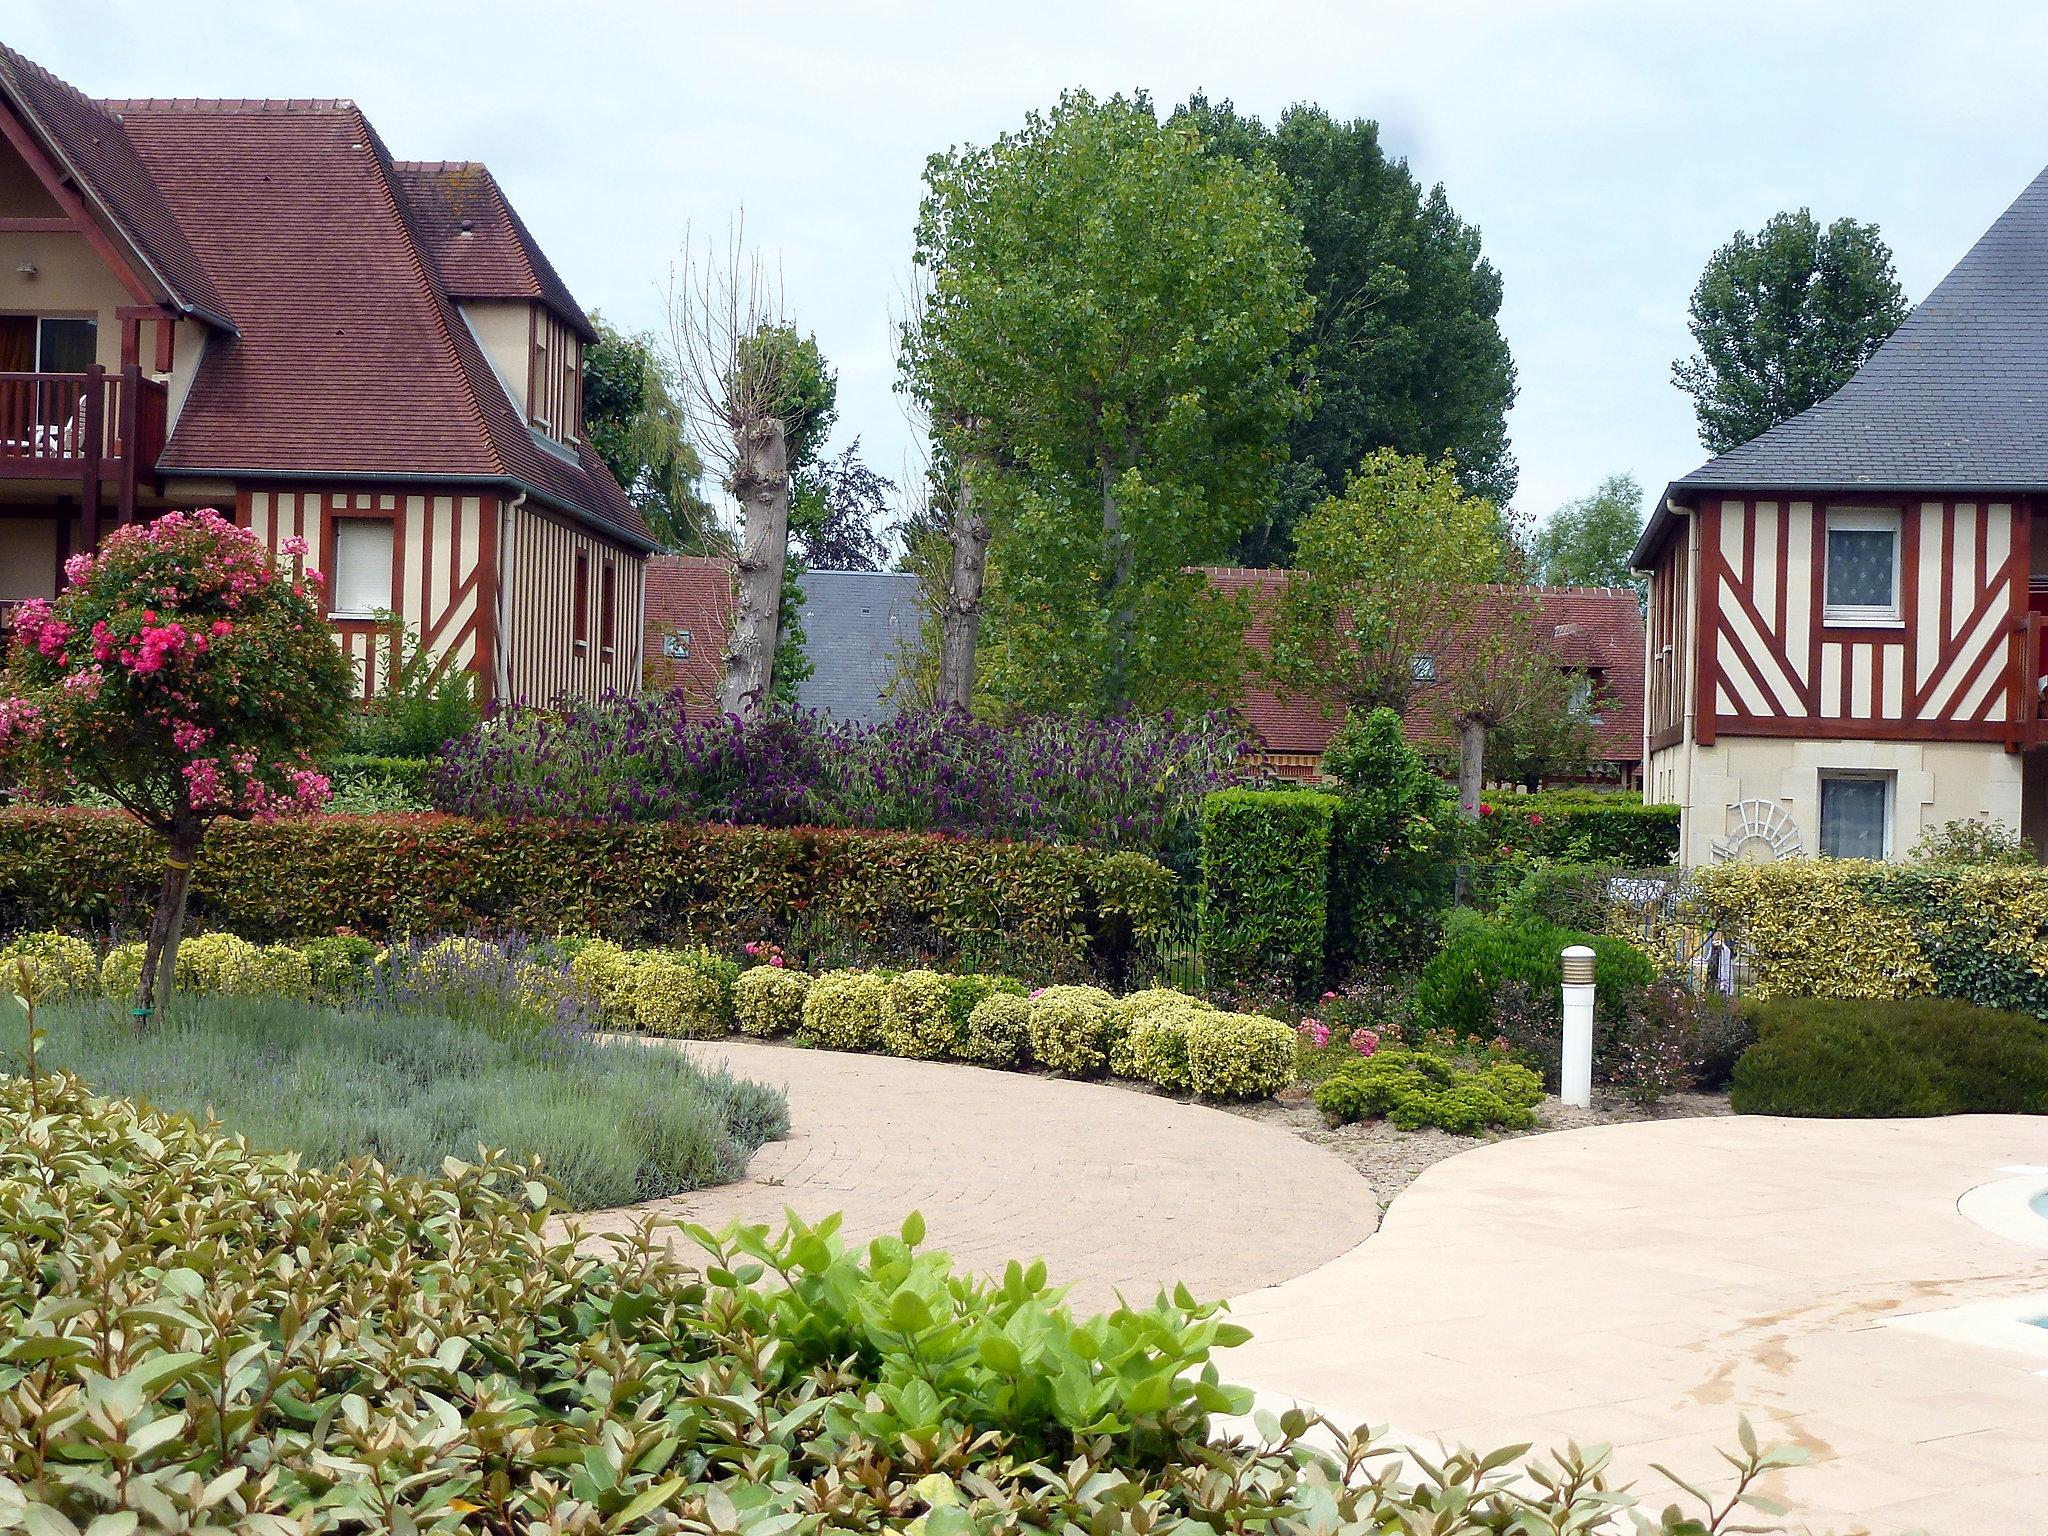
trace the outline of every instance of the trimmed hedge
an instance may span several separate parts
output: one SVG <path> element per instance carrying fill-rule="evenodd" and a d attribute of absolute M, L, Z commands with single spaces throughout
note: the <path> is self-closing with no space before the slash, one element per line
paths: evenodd
<path fill-rule="evenodd" d="M 2048 1113 L 2048 1025 L 2023 1014 L 1988 1009 L 1947 999 L 1925 997 L 1889 1001 L 1783 998 L 1754 1007 L 1759 1039 L 1737 1062 L 1731 1085 L 1731 1105 L 1740 1113 L 1837 1118 L 1923 1117 L 1965 1113 Z"/>
<path fill-rule="evenodd" d="M 1655 979 L 1655 967 L 1647 956 L 1625 941 L 1603 935 L 1590 935 L 1536 921 L 1508 922 L 1463 914 L 1449 926 L 1443 948 L 1422 968 L 1415 995 L 1416 1014 L 1426 1025 L 1450 1029 L 1463 1036 L 1478 1036 L 1491 1032 L 1496 994 L 1506 982 L 1524 983 L 1540 999 L 1556 999 L 1561 985 L 1561 951 L 1570 945 L 1585 945 L 1594 949 L 1598 1004 L 1605 1011 L 1616 1010 Z"/>
<path fill-rule="evenodd" d="M 1320 984 L 1323 977 L 1328 910 L 1329 857 L 1339 797 L 1315 791 L 1231 789 L 1213 793 L 1203 801 L 1201 823 L 1203 887 L 1198 945 L 1212 985 L 1226 987 L 1279 973 L 1300 992 Z"/>
<path fill-rule="evenodd" d="M 216 824 L 193 876 L 190 926 L 224 928 L 257 942 L 348 930 L 378 937 L 487 927 L 536 933 L 587 932 L 634 944 L 706 944 L 727 950 L 804 925 L 886 937 L 911 928 L 918 943 L 957 948 L 992 939 L 1031 946 L 1056 963 L 1116 978 L 1138 944 L 1175 910 L 1173 873 L 1142 854 L 921 834 L 662 823 L 619 827 L 545 821 L 486 823 L 433 814 Z M 118 811 L 0 810 L 0 929 L 144 927 L 162 873 L 162 844 Z"/>
<path fill-rule="evenodd" d="M 1574 862 L 1641 868 L 1670 864 L 1677 857 L 1680 829 L 1680 808 L 1674 805 L 1645 805 L 1631 795 L 1561 791 L 1528 795 L 1493 795 L 1483 798 L 1482 839 L 1496 838 L 1527 854 Z"/>
<path fill-rule="evenodd" d="M 1923 866 L 1828 860 L 1796 860 L 1764 865 L 1730 865 L 1696 871 L 1693 890 L 1700 920 L 1731 932 L 1747 962 L 1749 997 L 1800 996 L 1882 1000 L 1931 995 L 2048 1019 L 2048 870 L 2037 866 Z"/>

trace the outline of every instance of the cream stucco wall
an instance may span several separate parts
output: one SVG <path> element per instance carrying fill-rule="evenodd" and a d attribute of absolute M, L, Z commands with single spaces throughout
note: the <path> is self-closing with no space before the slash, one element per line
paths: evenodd
<path fill-rule="evenodd" d="M 96 360 L 113 371 L 120 367 L 120 328 L 115 311 L 135 301 L 80 235 L 65 233 L 0 233 L 0 313 L 90 317 L 97 319 Z M 24 263 L 34 268 L 32 276 L 18 270 Z"/>
<path fill-rule="evenodd" d="M 1729 837 L 1742 819 L 1734 807 L 1756 802 L 1775 809 L 1775 819 L 1798 836 L 1798 853 L 1810 856 L 1818 852 L 1820 778 L 1824 772 L 1886 772 L 1895 776 L 1890 834 L 1893 857 L 1909 853 L 1924 831 L 1958 819 L 1992 819 L 2017 830 L 2022 824 L 2023 758 L 1995 744 L 1758 738 L 1722 736 L 1713 746 L 1682 745 L 1654 755 L 1649 766 L 1653 788 L 1669 787 L 1670 798 L 1684 808 L 1680 858 L 1689 865 L 1715 862 L 1714 844 Z"/>
<path fill-rule="evenodd" d="M 527 409 L 534 304 L 526 302 L 490 302 L 474 301 L 461 304 L 460 310 L 504 384 L 509 395 L 524 415 Z"/>

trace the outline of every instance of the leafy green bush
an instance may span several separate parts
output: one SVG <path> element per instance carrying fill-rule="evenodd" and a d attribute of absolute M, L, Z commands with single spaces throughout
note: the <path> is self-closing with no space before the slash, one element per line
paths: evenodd
<path fill-rule="evenodd" d="M 624 1042 L 609 1045 L 551 1035 L 507 1039 L 437 1015 L 325 1009 L 302 1000 L 217 996 L 182 998 L 146 1031 L 129 1029 L 110 1003 L 80 1003 L 45 1008 L 43 1063 L 77 1073 L 108 1093 L 143 1097 L 166 1109 L 211 1114 L 265 1152 L 298 1152 L 310 1165 L 333 1168 L 372 1154 L 397 1173 L 432 1174 L 450 1157 L 475 1157 L 479 1143 L 542 1159 L 543 1171 L 575 1209 L 608 1208 L 736 1179 L 758 1146 L 787 1129 L 780 1093 L 695 1067 L 679 1052 Z"/>
<path fill-rule="evenodd" d="M 1994 819 L 1958 818 L 1925 832 L 1910 854 L 1914 862 L 1952 866 L 2033 866 L 2040 862 L 2032 845 L 2017 831 Z"/>
<path fill-rule="evenodd" d="M 1413 964 L 1430 953 L 1453 894 L 1453 863 L 1446 856 L 1442 820 L 1455 813 L 1455 792 L 1433 773 L 1405 737 L 1398 716 L 1383 708 L 1348 716 L 1323 754 L 1322 767 L 1345 791 L 1335 815 L 1330 862 L 1327 963 L 1332 974 Z"/>
<path fill-rule="evenodd" d="M 1407 1131 L 1433 1127 L 1465 1135 L 1488 1129 L 1529 1129 L 1535 1124 L 1534 1108 L 1542 1099 L 1542 1085 L 1534 1073 L 1516 1063 L 1500 1061 L 1472 1070 L 1461 1069 L 1447 1058 L 1429 1052 L 1386 1049 L 1343 1066 L 1316 1087 L 1316 1106 L 1335 1123 L 1385 1118 Z"/>
<path fill-rule="evenodd" d="M 311 994 L 315 999 L 331 1005 L 358 998 L 366 988 L 377 953 L 377 946 L 370 941 L 354 935 L 337 935 L 310 940 L 299 946 L 307 961 Z"/>
<path fill-rule="evenodd" d="M 1320 985 L 1324 973 L 1330 855 L 1334 820 L 1341 801 L 1335 796 L 1313 791 L 1227 789 L 1210 794 L 1202 803 L 1202 889 L 1199 929 L 1200 952 L 1213 987 L 1278 977 L 1300 993 Z"/>
<path fill-rule="evenodd" d="M 1112 1007 L 1111 1042 L 1109 1069 L 1113 1075 L 1155 1081 L 1154 1075 L 1139 1064 L 1137 1050 L 1142 1027 L 1151 1016 L 1161 1012 L 1208 1008 L 1208 1003 L 1171 988 L 1150 986 L 1116 1000 Z M 1185 1054 L 1183 1041 L 1181 1077 L 1185 1077 Z M 1186 1091 L 1188 1084 L 1183 1080 L 1178 1085 L 1179 1091 Z"/>
<path fill-rule="evenodd" d="M 1562 949 L 1582 944 L 1594 949 L 1598 1005 L 1603 1010 L 1615 1010 L 1654 979 L 1655 969 L 1648 957 L 1624 941 L 1601 935 L 1588 935 L 1538 922 L 1505 922 L 1462 913 L 1447 926 L 1443 947 L 1422 967 L 1415 994 L 1415 1011 L 1425 1025 L 1447 1029 L 1464 1036 L 1477 1037 L 1491 1033 L 1499 989 L 1510 981 L 1526 986 L 1539 1000 L 1559 996 Z"/>
<path fill-rule="evenodd" d="M 890 1054 L 915 1059 L 938 1059 L 956 1054 L 960 1041 L 952 1005 L 953 995 L 947 977 L 930 970 L 911 970 L 891 978 L 887 985 L 882 1018 L 882 1044 Z"/>
<path fill-rule="evenodd" d="M 1041 974 L 1110 974 L 1133 937 L 1154 934 L 1178 911 L 1175 876 L 1144 857 L 1084 848 L 920 834 L 667 823 L 619 827 L 553 822 L 473 822 L 439 816 L 337 817 L 216 825 L 193 879 L 191 929 L 218 928 L 261 943 L 345 929 L 376 939 L 482 929 L 540 934 L 578 932 L 635 945 L 707 945 L 726 954 L 808 923 L 945 959 L 995 939 L 1047 956 Z M 161 845 L 124 816 L 106 811 L 0 809 L 0 930 L 142 930 L 162 862 Z"/>
<path fill-rule="evenodd" d="M 1574 863 L 1600 864 L 1637 869 L 1668 865 L 1677 858 L 1681 808 L 1674 805 L 1645 805 L 1634 794 L 1560 791 L 1541 794 L 1485 797 L 1477 837 L 1487 847 L 1504 844 L 1514 853 Z"/>
<path fill-rule="evenodd" d="M 1025 1063 L 1029 1058 L 1031 1003 L 1025 996 L 999 990 L 985 997 L 971 1009 L 960 1053 L 965 1060 L 995 1067 L 1015 1067 Z"/>
<path fill-rule="evenodd" d="M 29 1084 L 0 1078 L 0 1256 L 35 1285 L 0 1284 L 0 1337 L 15 1342 L 0 1447 L 13 1522 L 32 1532 L 196 1525 L 225 1530 L 778 1531 L 840 1536 L 888 1530 L 1112 1531 L 1126 1528 L 1413 1530 L 1468 1536 L 1515 1527 L 1586 1532 L 1628 1515 L 1595 1456 L 1525 1469 L 1514 1454 L 1437 1456 L 1418 1487 L 1379 1440 L 1291 1413 L 1260 1418 L 1259 1441 L 1209 1439 L 1212 1415 L 1247 1411 L 1251 1394 L 1221 1385 L 1212 1355 L 1247 1336 L 1186 1293 L 1076 1319 L 1039 1262 L 985 1282 L 920 1249 L 922 1221 L 849 1252 L 832 1217 L 814 1227 L 687 1229 L 702 1267 L 684 1268 L 661 1240 L 599 1256 L 557 1232 L 542 1190 L 502 1154 L 418 1180 L 367 1162 L 325 1171 L 260 1153 L 180 1118 L 93 1096 L 67 1077 L 43 1083 L 49 1126 L 31 1146 Z M 1735 1493 L 1797 1452 L 1740 1456 Z M 1681 1527 L 1674 1514 L 1647 1530 L 1721 1531 L 1738 1514 Z"/>
<path fill-rule="evenodd" d="M 768 1038 L 794 1034 L 802 1027 L 805 1001 L 812 981 L 809 975 L 780 966 L 758 965 L 743 970 L 733 984 L 733 1005 L 740 1031 L 750 1036 Z"/>
<path fill-rule="evenodd" d="M 802 1026 L 798 1036 L 800 1043 L 847 1050 L 870 1051 L 883 1045 L 883 1025 L 887 999 L 887 983 L 881 976 L 865 972 L 835 971 L 815 977 L 804 999 Z"/>
<path fill-rule="evenodd" d="M 330 783 L 329 811 L 339 814 L 419 813 L 430 810 L 429 782 L 437 761 L 432 757 L 389 757 L 347 753 L 330 758 L 321 765 Z"/>
<path fill-rule="evenodd" d="M 1196 1096 L 1236 1102 L 1270 1096 L 1293 1080 L 1296 1054 L 1296 1034 L 1292 1027 L 1263 1015 L 1191 1009 L 1185 1016 L 1186 1058 L 1189 1083 Z"/>
<path fill-rule="evenodd" d="M 30 961 L 52 1000 L 92 994 L 100 990 L 100 959 L 89 942 L 74 935 L 49 932 L 22 934 L 0 948 L 0 964 L 20 958 Z"/>
<path fill-rule="evenodd" d="M 734 1026 L 733 986 L 739 976 L 739 966 L 704 949 L 680 951 L 656 950 L 630 953 L 628 979 L 623 985 L 629 989 L 631 1015 L 636 1027 L 646 1032 L 664 1036 L 705 1037 L 729 1033 Z"/>
<path fill-rule="evenodd" d="M 1079 1077 L 1098 1076 L 1107 1068 L 1114 1030 L 1113 997 L 1102 989 L 1086 986 L 1053 986 L 1041 990 L 1029 1000 L 1027 1019 L 1032 1057 L 1041 1065 L 1053 1071 Z"/>
<path fill-rule="evenodd" d="M 1120 1074 L 1146 1081 L 1170 1092 L 1183 1093 L 1194 1090 L 1189 1044 L 1199 1021 L 1213 1009 L 1185 1001 L 1180 1004 L 1151 1009 L 1133 1020 L 1124 1043 L 1128 1068 Z"/>
<path fill-rule="evenodd" d="M 1731 1104 L 1741 1113 L 1841 1118 L 1911 1117 L 1967 1113 L 2048 1113 L 2048 1026 L 2026 1015 L 1992 1010 L 1950 1000 L 1925 997 L 1891 1001 L 1778 998 L 1754 1006 L 1759 1039 L 1737 1061 L 1731 1084 Z"/>

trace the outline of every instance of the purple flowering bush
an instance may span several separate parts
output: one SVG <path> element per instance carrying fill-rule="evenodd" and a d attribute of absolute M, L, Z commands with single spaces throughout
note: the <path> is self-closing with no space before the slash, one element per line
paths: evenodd
<path fill-rule="evenodd" d="M 611 823 L 686 820 L 777 826 L 799 825 L 991 835 L 1174 855 L 1186 852 L 1204 795 L 1253 778 L 1247 737 L 1224 715 L 1105 720 L 1035 717 L 998 725 L 950 711 L 913 711 L 874 726 L 834 722 L 809 712 L 774 711 L 746 723 L 730 715 L 690 718 L 679 695 L 647 695 L 565 703 L 557 710 L 516 709 L 450 746 L 432 789 L 438 809 L 487 819 L 550 817 Z"/>

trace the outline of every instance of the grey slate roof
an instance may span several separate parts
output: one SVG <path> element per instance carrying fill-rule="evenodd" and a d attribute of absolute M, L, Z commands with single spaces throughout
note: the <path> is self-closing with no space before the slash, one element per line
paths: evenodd
<path fill-rule="evenodd" d="M 898 707 L 882 695 L 897 674 L 902 654 L 917 641 L 921 615 L 917 576 L 908 573 L 815 571 L 800 574 L 801 618 L 812 675 L 799 684 L 797 702 L 800 708 L 820 711 L 842 721 L 874 723 L 894 717 Z"/>
<path fill-rule="evenodd" d="M 1886 489 L 1912 491 L 2021 492 L 2048 489 L 2048 170 L 2043 171 L 1857 373 L 1837 393 L 1672 483 L 1669 494 L 1683 501 L 1702 491 Z M 1652 554 L 1669 519 L 1660 505 L 1637 549 L 1638 559 Z"/>

